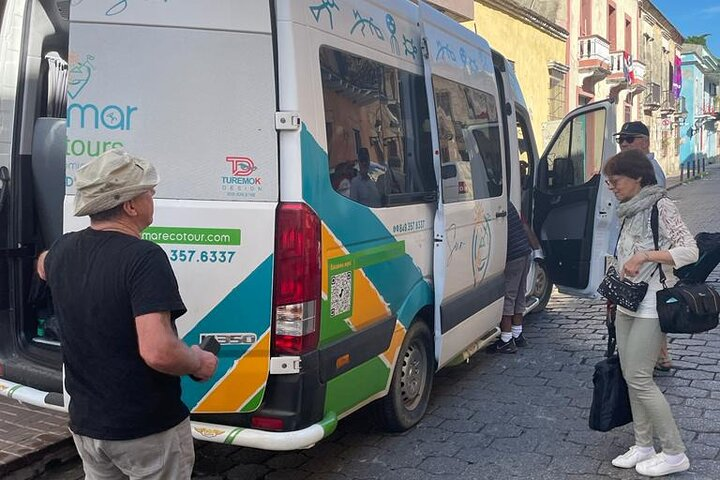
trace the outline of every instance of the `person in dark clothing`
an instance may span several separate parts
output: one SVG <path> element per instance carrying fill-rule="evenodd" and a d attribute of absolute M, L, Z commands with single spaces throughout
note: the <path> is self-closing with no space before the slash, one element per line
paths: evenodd
<path fill-rule="evenodd" d="M 508 230 L 507 251 L 505 273 L 505 298 L 503 308 L 503 314 L 501 322 L 501 336 L 495 343 L 488 347 L 488 353 L 516 353 L 518 346 L 523 347 L 528 344 L 522 333 L 522 323 L 525 310 L 526 280 L 529 269 L 531 248 L 526 229 L 515 206 L 508 201 Z"/>
<path fill-rule="evenodd" d="M 181 400 L 180 376 L 190 374 L 200 380 L 208 380 L 217 368 L 217 357 L 195 346 L 189 348 L 177 336 L 175 320 L 186 312 L 169 260 L 160 246 L 141 238 L 141 232 L 152 223 L 154 210 L 153 194 L 159 178 L 153 166 L 120 150 L 112 150 L 89 162 L 78 170 L 76 179 L 75 216 L 90 215 L 91 225 L 87 229 L 66 234 L 38 258 L 38 274 L 49 284 L 60 323 L 66 389 L 69 395 L 70 430 L 83 463 L 86 479 L 190 479 L 194 461 L 194 453 L 188 410 Z"/>

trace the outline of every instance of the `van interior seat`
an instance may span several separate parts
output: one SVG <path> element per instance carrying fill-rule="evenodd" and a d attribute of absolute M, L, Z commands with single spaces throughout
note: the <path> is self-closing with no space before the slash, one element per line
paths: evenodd
<path fill-rule="evenodd" d="M 66 120 L 62 118 L 41 117 L 36 120 L 33 135 L 31 166 L 36 209 L 44 248 L 48 248 L 63 234 L 63 204 L 65 192 L 66 144 Z"/>

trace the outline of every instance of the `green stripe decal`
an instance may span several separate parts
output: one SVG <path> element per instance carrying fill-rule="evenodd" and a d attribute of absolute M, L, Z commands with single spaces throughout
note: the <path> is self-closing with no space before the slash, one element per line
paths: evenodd
<path fill-rule="evenodd" d="M 234 440 L 239 433 L 245 429 L 243 428 L 238 427 L 238 428 L 233 429 L 228 435 L 224 442 L 226 444 L 232 444 Z"/>
<path fill-rule="evenodd" d="M 391 372 L 385 363 L 376 356 L 370 360 L 327 382 L 325 401 L 325 413 L 334 412 L 341 414 L 349 410 L 373 395 L 384 390 Z"/>
<path fill-rule="evenodd" d="M 142 238 L 160 244 L 177 244 L 239 246 L 241 243 L 241 229 L 209 228 L 173 227 L 148 227 L 142 233 Z"/>
<path fill-rule="evenodd" d="M 12 398 L 13 393 L 19 389 L 23 387 L 23 385 L 17 385 L 8 390 L 7 396 L 10 398 Z"/>
<path fill-rule="evenodd" d="M 325 417 L 319 424 L 324 430 L 324 437 L 327 437 L 335 431 L 338 422 L 337 417 L 334 412 L 329 412 Z"/>
<path fill-rule="evenodd" d="M 356 269 L 364 268 L 373 265 L 392 260 L 405 254 L 405 240 L 398 242 L 394 242 L 350 254 L 340 257 L 333 258 L 328 261 L 329 270 L 330 274 L 339 270 Z"/>
<path fill-rule="evenodd" d="M 258 392 L 251 400 L 247 402 L 247 404 L 242 407 L 241 412 L 251 412 L 256 411 L 262 401 L 264 393 L 265 388 L 263 386 Z"/>

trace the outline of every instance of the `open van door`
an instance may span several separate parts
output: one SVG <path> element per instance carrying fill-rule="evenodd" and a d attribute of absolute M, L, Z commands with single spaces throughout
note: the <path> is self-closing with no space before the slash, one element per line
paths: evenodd
<path fill-rule="evenodd" d="M 603 180 L 602 169 L 604 163 L 617 151 L 611 135 L 615 130 L 615 104 L 607 100 L 580 107 L 565 117 L 539 161 L 535 181 L 533 226 L 544 250 L 547 272 L 560 291 L 578 296 L 594 296 L 604 273 L 604 264 L 606 256 L 611 253 L 617 231 L 617 221 L 614 212 L 615 199 Z"/>
<path fill-rule="evenodd" d="M 440 192 L 434 225 L 434 240 L 433 268 L 435 300 L 435 352 L 440 367 L 473 344 L 478 348 L 493 338 L 501 313 L 504 294 L 504 273 L 507 237 L 507 183 L 502 138 L 502 116 L 490 49 L 486 41 L 424 3 L 419 1 L 425 73 L 433 147 L 433 161 Z"/>

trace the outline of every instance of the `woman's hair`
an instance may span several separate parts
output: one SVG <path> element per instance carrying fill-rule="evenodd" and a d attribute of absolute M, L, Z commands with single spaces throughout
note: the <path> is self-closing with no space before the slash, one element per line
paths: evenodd
<path fill-rule="evenodd" d="M 635 179 L 639 179 L 642 187 L 658 184 L 652 164 L 645 154 L 638 150 L 629 150 L 621 152 L 610 158 L 603 168 L 603 172 L 606 176 L 615 175 L 620 175 Z"/>

